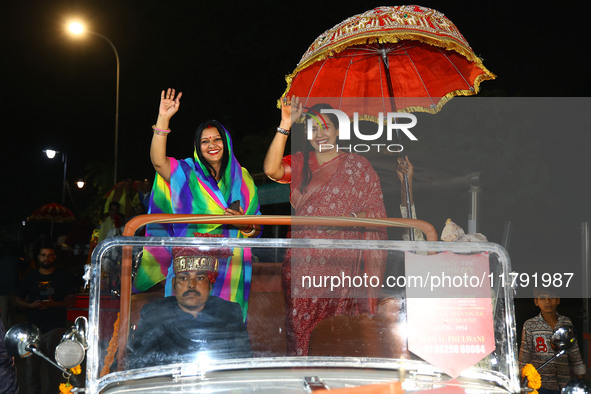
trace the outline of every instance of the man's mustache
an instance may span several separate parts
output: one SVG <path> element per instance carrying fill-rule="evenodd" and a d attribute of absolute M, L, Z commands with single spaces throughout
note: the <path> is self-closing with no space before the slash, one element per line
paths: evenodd
<path fill-rule="evenodd" d="M 192 293 L 198 296 L 201 296 L 201 293 L 195 290 L 189 290 L 185 292 L 184 291 L 183 296 L 186 296 L 190 294 L 191 293 Z"/>

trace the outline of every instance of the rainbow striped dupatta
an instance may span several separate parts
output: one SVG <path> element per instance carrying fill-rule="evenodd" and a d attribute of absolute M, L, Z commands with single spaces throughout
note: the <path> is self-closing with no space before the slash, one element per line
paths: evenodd
<path fill-rule="evenodd" d="M 246 215 L 260 215 L 260 209 L 256 187 L 252 178 L 246 169 L 241 167 L 234 155 L 230 135 L 222 126 L 227 139 L 229 152 L 229 163 L 220 181 L 216 182 L 199 159 L 195 150 L 193 159 L 177 160 L 170 157 L 171 169 L 170 185 L 157 174 L 153 186 L 148 213 L 210 214 L 222 215 L 231 202 L 238 200 Z M 220 259 L 219 274 L 217 281 L 213 284 L 211 294 L 230 301 L 239 303 L 246 318 L 252 270 L 251 255 L 250 249 L 235 248 L 232 256 L 226 259 Z M 172 250 L 167 247 L 145 247 L 140 265 L 134 281 L 135 290 L 141 292 L 166 279 L 165 288 L 165 296 L 172 295 L 171 279 L 174 275 L 172 268 Z M 244 237 L 235 227 L 225 225 L 176 223 L 174 224 L 151 224 L 146 227 L 146 236 L 169 237 L 185 237 L 214 235 L 239 238 Z"/>

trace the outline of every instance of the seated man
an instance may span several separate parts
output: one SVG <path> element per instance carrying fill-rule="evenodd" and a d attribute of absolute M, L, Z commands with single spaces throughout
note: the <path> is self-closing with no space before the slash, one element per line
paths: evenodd
<path fill-rule="evenodd" d="M 175 295 L 158 300 L 143 307 L 138 327 L 130 341 L 128 352 L 128 368 L 138 368 L 180 362 L 190 362 L 197 359 L 202 354 L 212 359 L 252 357 L 248 334 L 243 320 L 240 306 L 236 303 L 227 301 L 209 294 L 218 274 L 218 259 L 194 248 L 173 248 L 173 266 L 175 274 L 172 283 Z"/>

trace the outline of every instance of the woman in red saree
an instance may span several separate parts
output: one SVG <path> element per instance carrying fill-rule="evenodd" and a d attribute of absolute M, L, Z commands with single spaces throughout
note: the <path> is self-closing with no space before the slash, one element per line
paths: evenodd
<path fill-rule="evenodd" d="M 264 166 L 265 172 L 272 180 L 282 183 L 291 183 L 291 203 L 297 216 L 346 216 L 376 218 L 386 216 L 382 192 L 379 179 L 368 160 L 357 154 L 335 150 L 338 133 L 336 116 L 329 114 L 319 114 L 322 104 L 312 108 L 307 112 L 317 120 L 313 127 L 313 138 L 297 153 L 283 157 L 289 131 L 293 123 L 302 113 L 302 107 L 295 97 L 293 105 L 283 105 L 281 124 L 266 156 Z M 301 285 L 303 275 L 318 278 L 328 276 L 368 277 L 377 276 L 381 281 L 384 272 L 386 255 L 380 251 L 359 251 L 355 250 L 307 248 L 288 250 L 283 263 L 283 282 L 286 305 L 286 329 L 289 354 L 307 356 L 310 337 L 315 326 L 323 319 L 337 315 L 347 315 L 374 312 L 378 294 L 370 287 L 357 288 L 347 287 L 336 289 Z M 356 239 L 375 240 L 386 239 L 385 229 L 351 227 L 335 228 L 293 225 L 291 231 L 291 238 L 310 239 Z"/>

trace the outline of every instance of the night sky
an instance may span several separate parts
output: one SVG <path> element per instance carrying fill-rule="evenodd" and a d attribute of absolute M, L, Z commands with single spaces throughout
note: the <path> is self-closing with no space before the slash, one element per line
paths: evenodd
<path fill-rule="evenodd" d="M 6 212 L 1 221 L 11 227 L 41 205 L 61 198 L 62 164 L 45 158 L 41 150 L 49 146 L 68 152 L 68 181 L 84 176 L 88 163 L 112 163 L 115 107 L 115 57 L 107 42 L 95 36 L 74 40 L 65 31 L 66 21 L 75 16 L 88 22 L 88 29 L 109 37 L 119 52 L 121 66 L 119 124 L 119 179 L 129 176 L 139 179 L 154 176 L 149 158 L 150 128 L 156 119 L 160 90 L 171 86 L 183 91 L 181 110 L 172 120 L 168 151 L 172 157 L 190 157 L 193 130 L 203 119 L 218 118 L 232 133 L 234 140 L 240 142 L 239 161 L 253 173 L 262 172 L 262 158 L 281 116 L 274 105 L 285 89 L 284 75 L 291 73 L 310 43 L 325 30 L 351 16 L 387 3 L 380 1 L 316 1 L 282 2 L 272 0 L 248 2 L 200 1 L 53 1 L 29 0 L 5 5 L 3 51 L 4 178 L 3 196 Z M 587 97 L 591 88 L 588 67 L 590 2 L 580 1 L 549 5 L 531 2 L 424 1 L 418 4 L 441 11 L 457 26 L 478 56 L 498 78 L 481 84 L 481 95 L 504 97 Z M 562 141 L 559 133 L 531 136 L 546 149 L 545 164 L 551 163 L 549 188 L 542 191 L 546 203 L 537 204 L 532 215 L 538 219 L 531 230 L 518 226 L 523 248 L 536 248 L 536 243 L 565 236 L 573 258 L 580 255 L 578 223 L 591 219 L 589 175 L 591 164 L 588 154 L 589 130 L 578 130 Z M 72 195 L 80 206 L 90 197 L 74 189 Z M 524 215 L 529 208 L 526 200 L 518 210 Z M 439 232 L 443 223 L 434 223 Z M 490 233 L 499 234 L 498 226 Z"/>

